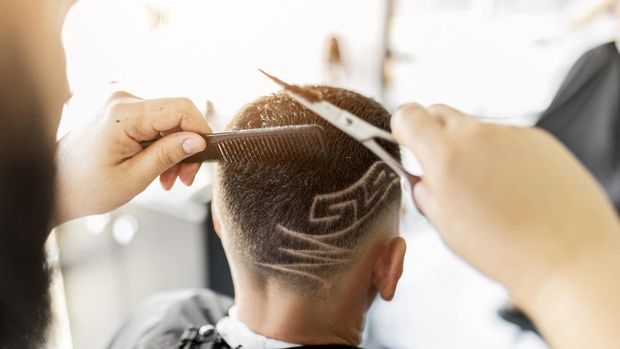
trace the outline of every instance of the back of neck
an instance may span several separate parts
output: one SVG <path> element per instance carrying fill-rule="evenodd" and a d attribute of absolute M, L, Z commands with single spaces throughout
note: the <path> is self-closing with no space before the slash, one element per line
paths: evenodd
<path fill-rule="evenodd" d="M 364 324 L 364 316 L 367 309 L 367 305 L 364 299 L 358 299 L 350 294 L 341 296 L 336 292 L 325 297 L 306 295 L 269 284 L 262 287 L 242 287 L 236 288 L 244 291 L 236 292 L 235 300 L 240 320 L 253 331 L 267 337 L 297 344 L 335 344 L 358 345 L 361 340 L 361 334 Z"/>

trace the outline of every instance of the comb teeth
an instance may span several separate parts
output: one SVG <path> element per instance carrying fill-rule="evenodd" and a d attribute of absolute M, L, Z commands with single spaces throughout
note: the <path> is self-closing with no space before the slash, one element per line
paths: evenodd
<path fill-rule="evenodd" d="M 274 134 L 257 136 L 250 138 L 243 138 L 223 140 L 217 143 L 217 148 L 219 152 L 221 162 L 225 163 L 242 162 L 265 162 L 294 161 L 316 157 L 320 157 L 325 155 L 324 143 L 321 133 L 313 133 L 281 134 Z"/>

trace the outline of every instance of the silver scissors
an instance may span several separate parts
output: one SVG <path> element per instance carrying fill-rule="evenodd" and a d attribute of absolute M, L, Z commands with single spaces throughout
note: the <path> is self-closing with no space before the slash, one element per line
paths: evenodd
<path fill-rule="evenodd" d="M 401 163 L 377 143 L 376 139 L 382 139 L 393 143 L 398 144 L 392 134 L 363 120 L 357 116 L 347 111 L 342 109 L 310 92 L 298 86 L 289 84 L 261 70 L 260 71 L 283 88 L 286 94 L 302 105 L 315 113 L 337 128 L 357 140 L 371 151 L 380 159 L 386 163 L 390 168 L 402 178 L 405 189 L 411 193 L 413 187 L 422 177 L 412 174 L 401 165 Z"/>

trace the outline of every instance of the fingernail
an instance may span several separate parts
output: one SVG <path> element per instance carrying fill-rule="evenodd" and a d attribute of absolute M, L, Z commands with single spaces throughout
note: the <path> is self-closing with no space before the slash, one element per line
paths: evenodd
<path fill-rule="evenodd" d="M 392 118 L 391 117 L 392 124 L 396 123 L 400 123 L 404 113 L 405 113 L 405 106 L 401 106 L 394 112 Z"/>
<path fill-rule="evenodd" d="M 190 154 L 194 154 L 200 151 L 200 146 L 198 142 L 194 139 L 192 138 L 188 138 L 183 141 L 182 146 L 184 152 L 189 155 Z"/>
<path fill-rule="evenodd" d="M 424 108 L 420 105 L 416 103 L 412 103 L 401 106 L 396 111 L 393 115 L 392 122 L 392 126 L 396 124 L 403 126 L 409 124 L 412 120 L 412 116 L 416 114 L 424 111 Z"/>
<path fill-rule="evenodd" d="M 410 104 L 406 104 L 399 107 L 394 115 L 398 115 L 400 117 L 405 116 L 408 114 L 412 114 L 418 112 L 424 108 L 420 105 L 416 103 L 408 103 Z"/>

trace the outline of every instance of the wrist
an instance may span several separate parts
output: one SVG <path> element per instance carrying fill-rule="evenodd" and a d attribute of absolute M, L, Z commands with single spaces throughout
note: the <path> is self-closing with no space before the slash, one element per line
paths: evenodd
<path fill-rule="evenodd" d="M 89 170 L 91 163 L 82 161 L 86 158 L 81 153 L 81 148 L 75 141 L 75 131 L 72 131 L 57 142 L 56 154 L 55 199 L 55 210 L 52 222 L 52 227 L 57 226 L 81 217 L 85 215 L 85 211 L 91 206 L 91 203 L 84 200 L 95 200 L 86 188 L 97 183 Z"/>
<path fill-rule="evenodd" d="M 606 239 L 597 241 L 580 249 L 581 253 L 576 253 L 563 263 L 553 269 L 525 292 L 520 293 L 516 301 L 532 318 L 543 335 L 552 347 L 565 348 L 608 347 L 610 337 L 604 334 L 618 332 L 614 328 L 620 319 L 620 253 L 620 232 L 615 231 Z M 598 333 L 601 337 L 591 338 Z M 594 344 L 598 339 L 603 342 Z"/>
<path fill-rule="evenodd" d="M 52 218 L 51 227 L 53 228 L 57 226 L 61 225 L 76 218 L 71 212 L 72 211 L 69 205 L 69 201 L 66 197 L 66 194 L 58 184 L 56 186 L 55 210 Z"/>

